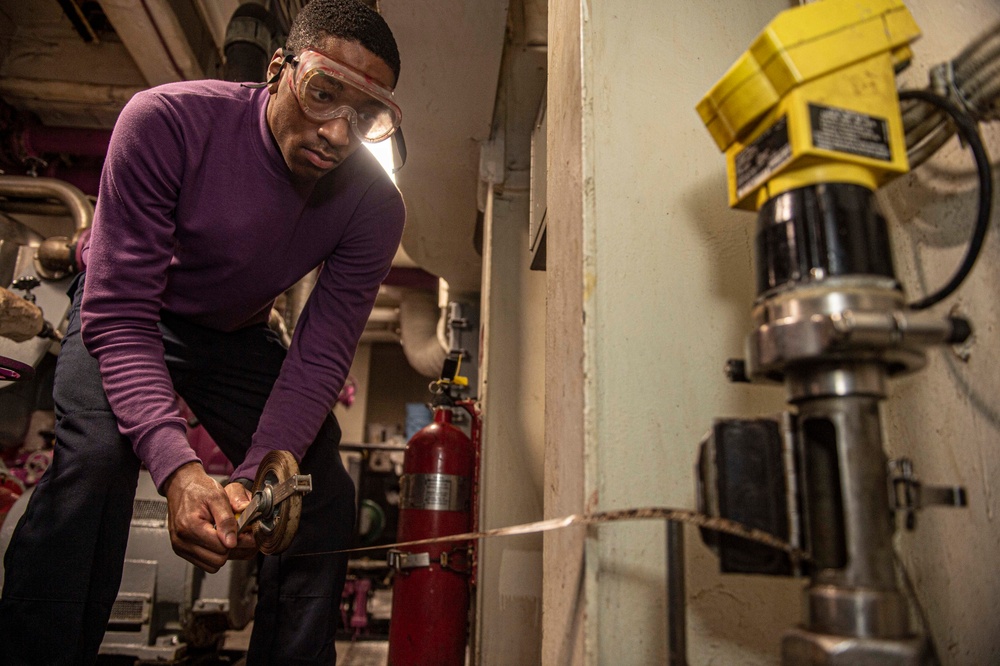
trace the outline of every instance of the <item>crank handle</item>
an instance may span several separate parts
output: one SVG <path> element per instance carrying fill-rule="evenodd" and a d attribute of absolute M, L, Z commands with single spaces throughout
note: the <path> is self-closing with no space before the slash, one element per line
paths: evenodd
<path fill-rule="evenodd" d="M 249 504 L 238 517 L 238 533 L 250 526 L 254 521 L 266 516 L 270 516 L 275 513 L 282 502 L 295 495 L 304 495 L 312 490 L 311 475 L 296 474 L 276 485 L 266 485 L 260 490 L 254 493 Z"/>

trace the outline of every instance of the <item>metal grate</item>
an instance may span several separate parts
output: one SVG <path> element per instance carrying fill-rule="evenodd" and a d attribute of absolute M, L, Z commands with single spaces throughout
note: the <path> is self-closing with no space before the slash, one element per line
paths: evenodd
<path fill-rule="evenodd" d="M 159 500 L 138 499 L 134 500 L 132 524 L 138 524 L 147 527 L 165 527 L 167 519 L 167 505 L 166 501 Z"/>
<path fill-rule="evenodd" d="M 144 617 L 144 612 L 143 601 L 139 599 L 117 599 L 113 605 L 109 623 L 112 624 L 142 624 Z"/>

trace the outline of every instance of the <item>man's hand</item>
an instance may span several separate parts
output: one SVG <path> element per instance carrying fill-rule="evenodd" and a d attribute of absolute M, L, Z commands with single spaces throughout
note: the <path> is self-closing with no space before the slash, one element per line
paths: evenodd
<path fill-rule="evenodd" d="M 231 482 L 223 488 L 229 499 L 230 504 L 234 513 L 240 513 L 244 511 L 252 498 L 251 494 L 240 482 Z M 258 554 L 258 549 L 250 529 L 246 529 L 238 535 L 238 546 L 230 552 L 229 557 L 233 559 L 250 559 Z"/>
<path fill-rule="evenodd" d="M 231 550 L 238 546 L 237 525 L 229 498 L 218 482 L 207 475 L 199 462 L 186 463 L 169 476 L 164 487 L 168 505 L 168 525 L 173 549 L 178 555 L 211 574 L 217 572 L 227 560 Z"/>

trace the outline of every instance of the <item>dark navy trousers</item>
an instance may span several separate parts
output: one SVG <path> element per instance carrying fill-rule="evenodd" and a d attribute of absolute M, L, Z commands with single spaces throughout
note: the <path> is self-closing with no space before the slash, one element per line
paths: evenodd
<path fill-rule="evenodd" d="M 87 353 L 80 338 L 79 311 L 83 276 L 72 287 L 73 304 L 55 375 L 56 445 L 52 464 L 36 488 L 5 555 L 5 582 L 0 607 L 0 666 L 90 664 L 94 663 L 120 583 L 140 464 L 128 440 L 119 434 L 117 423 L 103 390 L 96 361 Z M 347 564 L 347 555 L 294 555 L 320 553 L 348 547 L 355 521 L 355 489 L 339 457 L 340 428 L 331 413 L 300 464 L 301 471 L 312 475 L 314 490 L 303 498 L 302 517 L 296 538 L 285 553 L 260 559 L 258 600 L 247 664 L 335 664 L 334 640 Z M 176 389 L 234 466 L 242 462 L 286 352 L 277 335 L 263 324 L 224 334 L 163 313 L 161 325 L 167 365 Z"/>

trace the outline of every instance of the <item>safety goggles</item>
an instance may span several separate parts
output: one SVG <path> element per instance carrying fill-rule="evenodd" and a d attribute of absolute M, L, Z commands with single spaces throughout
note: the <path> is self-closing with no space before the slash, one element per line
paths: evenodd
<path fill-rule="evenodd" d="M 341 63 L 335 61 L 315 51 L 307 49 L 296 55 L 288 55 L 285 60 L 294 66 L 289 79 L 289 84 L 304 113 L 312 120 L 319 122 L 341 117 L 347 119 L 356 135 L 364 142 L 375 143 L 391 137 L 401 124 L 401 109 L 392 99 L 393 93 L 369 77 Z"/>

